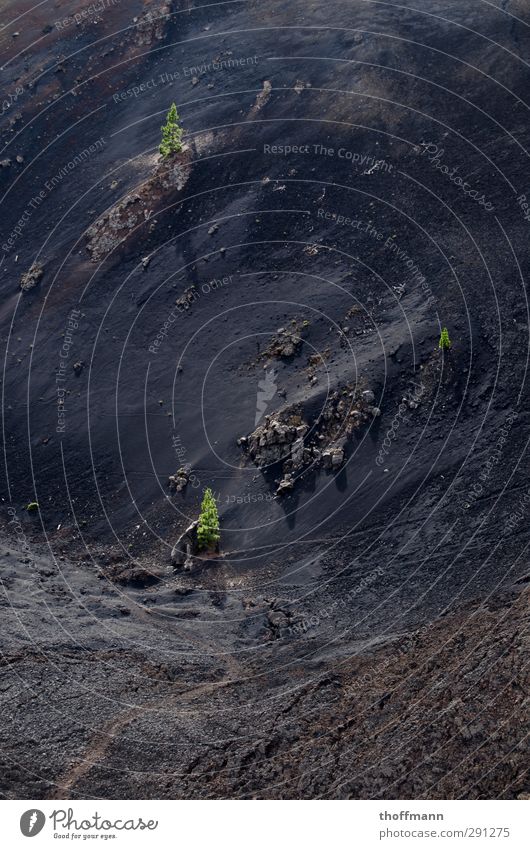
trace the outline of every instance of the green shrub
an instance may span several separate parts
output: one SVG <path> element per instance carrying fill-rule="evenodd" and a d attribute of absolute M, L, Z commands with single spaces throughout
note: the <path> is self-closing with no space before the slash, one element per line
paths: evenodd
<path fill-rule="evenodd" d="M 34 501 L 27 504 L 26 510 L 29 512 L 33 512 L 38 510 L 39 506 L 38 502 Z"/>

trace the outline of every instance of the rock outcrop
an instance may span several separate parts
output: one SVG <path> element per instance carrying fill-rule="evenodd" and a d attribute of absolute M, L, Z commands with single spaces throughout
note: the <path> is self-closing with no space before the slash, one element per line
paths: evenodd
<path fill-rule="evenodd" d="M 185 145 L 183 151 L 164 160 L 157 166 L 152 176 L 100 217 L 87 231 L 87 249 L 93 262 L 99 262 L 120 244 L 125 241 L 131 231 L 143 223 L 152 219 L 161 199 L 171 190 L 180 191 L 188 181 L 191 170 L 191 153 Z"/>
<path fill-rule="evenodd" d="M 348 441 L 356 430 L 380 414 L 380 409 L 372 405 L 376 395 L 370 390 L 356 391 L 350 386 L 345 386 L 331 393 L 320 414 L 311 424 L 305 420 L 302 410 L 297 407 L 287 408 L 274 414 L 265 416 L 263 422 L 248 436 L 241 437 L 237 442 L 259 469 L 264 470 L 281 462 L 282 476 L 277 482 L 276 494 L 280 496 L 293 491 L 297 476 L 312 467 L 321 467 L 332 472 L 339 471 L 345 460 Z"/>

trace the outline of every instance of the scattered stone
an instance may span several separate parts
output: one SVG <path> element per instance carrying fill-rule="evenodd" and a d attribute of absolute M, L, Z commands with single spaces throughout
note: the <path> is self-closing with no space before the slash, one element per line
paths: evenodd
<path fill-rule="evenodd" d="M 169 476 L 168 483 L 169 487 L 171 491 L 180 492 L 184 490 L 187 485 L 189 481 L 189 472 L 182 466 L 175 475 Z"/>
<path fill-rule="evenodd" d="M 195 76 L 193 76 L 191 82 L 193 86 L 196 86 L 199 82 L 199 78 L 198 78 Z"/>
<path fill-rule="evenodd" d="M 208 235 L 214 235 L 219 229 L 219 225 L 217 224 L 213 224 L 208 230 Z"/>
<path fill-rule="evenodd" d="M 73 369 L 77 377 L 81 374 L 84 367 L 84 363 L 81 361 L 77 361 L 77 362 L 73 364 Z"/>
<path fill-rule="evenodd" d="M 269 80 L 265 80 L 263 83 L 262 91 L 257 95 L 254 106 L 251 111 L 251 113 L 261 110 L 265 105 L 268 101 L 270 97 L 272 89 L 272 85 Z"/>
<path fill-rule="evenodd" d="M 306 87 L 309 87 L 309 84 L 307 84 L 300 80 L 297 80 L 294 86 L 293 87 L 294 91 L 299 95 Z"/>
<path fill-rule="evenodd" d="M 148 256 L 143 257 L 141 261 L 143 269 L 146 270 L 150 262 L 152 257 L 150 255 Z"/>
<path fill-rule="evenodd" d="M 182 307 L 183 309 L 188 310 L 196 298 L 197 294 L 196 288 L 193 284 L 192 286 L 187 288 L 183 294 L 175 302 L 176 306 Z"/>
<path fill-rule="evenodd" d="M 20 287 L 23 291 L 28 291 L 34 288 L 42 278 L 44 271 L 43 267 L 38 262 L 34 262 L 28 271 L 21 276 Z"/>

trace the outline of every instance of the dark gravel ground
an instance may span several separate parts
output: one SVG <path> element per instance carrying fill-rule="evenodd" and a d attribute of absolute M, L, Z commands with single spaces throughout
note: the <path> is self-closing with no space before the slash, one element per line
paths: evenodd
<path fill-rule="evenodd" d="M 530 19 L 524 2 L 466 3 L 284 2 L 116 3 L 76 25 L 77 4 L 4 3 L 0 42 L 3 101 L 0 120 L 2 413 L 2 655 L 1 792 L 4 797 L 513 798 L 525 794 L 523 659 L 527 595 L 521 592 L 528 569 L 528 214 L 526 210 Z M 274 497 L 277 468 L 264 475 L 244 457 L 236 439 L 253 431 L 265 361 L 261 356 L 279 329 L 293 320 L 306 323 L 297 355 L 274 361 L 274 391 L 265 412 L 298 405 L 312 422 L 336 388 L 372 389 L 381 414 L 351 437 L 341 471 L 312 470 L 282 499 Z M 206 485 L 218 495 L 222 532 L 222 554 L 189 574 L 173 573 L 168 556 L 177 537 L 195 517 Z M 187 133 L 178 186 L 155 182 L 160 124 L 174 99 Z M 170 493 L 166 481 L 185 461 L 195 475 L 183 493 Z M 21 292 L 19 279 L 36 262 L 44 271 L 35 288 Z M 449 327 L 451 351 L 437 349 L 441 326 Z M 417 407 L 401 404 L 413 387 L 420 388 Z M 187 311 L 174 303 L 194 286 Z M 97 245 L 87 229 L 100 220 Z"/>

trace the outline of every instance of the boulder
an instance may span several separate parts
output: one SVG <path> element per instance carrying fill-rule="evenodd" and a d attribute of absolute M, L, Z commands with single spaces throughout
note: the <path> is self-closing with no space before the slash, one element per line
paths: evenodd
<path fill-rule="evenodd" d="M 297 470 L 303 467 L 304 459 L 304 442 L 303 437 L 299 437 L 291 446 L 291 452 L 292 468 Z"/>
<path fill-rule="evenodd" d="M 284 478 L 279 482 L 276 492 L 277 496 L 282 496 L 293 490 L 294 486 L 294 480 L 291 474 L 286 474 Z"/>
<path fill-rule="evenodd" d="M 28 291 L 34 288 L 38 283 L 42 277 L 44 272 L 43 267 L 38 263 L 34 262 L 31 266 L 30 269 L 21 276 L 20 287 L 23 291 Z"/>
<path fill-rule="evenodd" d="M 192 571 L 194 564 L 194 558 L 197 548 L 197 535 L 198 521 L 194 521 L 184 532 L 178 539 L 173 547 L 171 554 L 171 564 L 175 569 L 181 568 L 185 571 Z"/>
<path fill-rule="evenodd" d="M 344 461 L 344 449 L 341 447 L 334 447 L 331 453 L 331 465 L 332 469 L 336 470 L 341 466 Z"/>
<path fill-rule="evenodd" d="M 169 488 L 173 491 L 180 492 L 184 490 L 188 483 L 189 479 L 189 473 L 187 469 L 182 466 L 175 475 L 169 476 L 168 481 Z"/>

